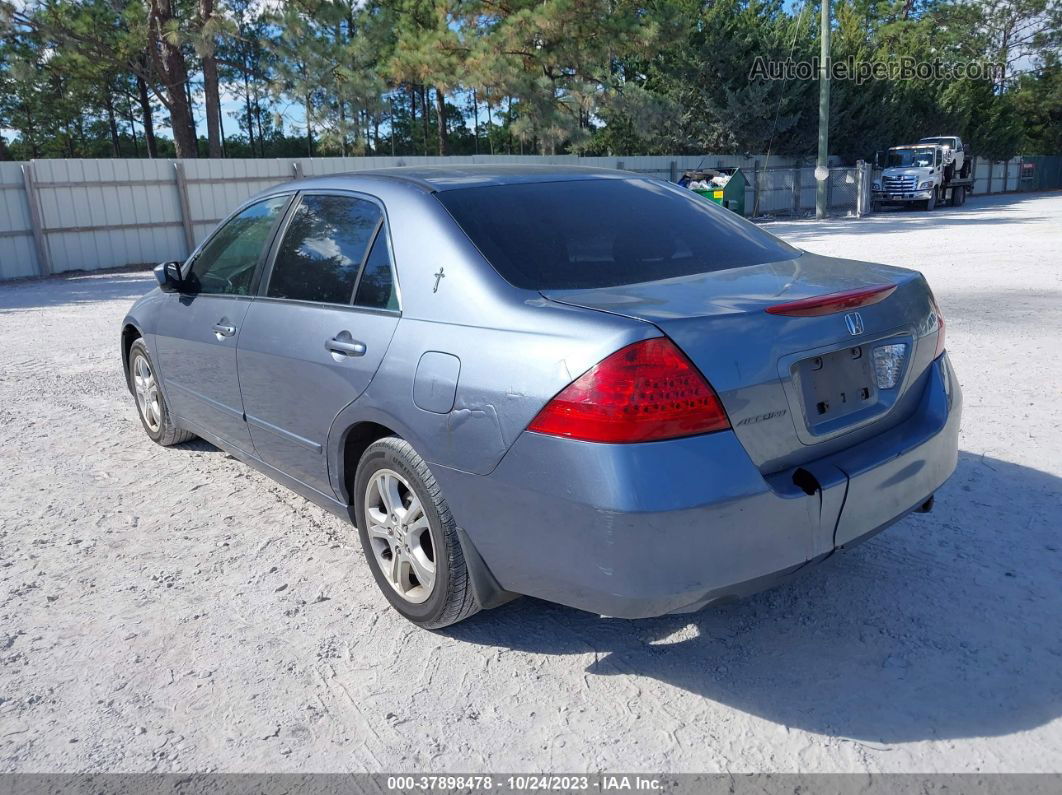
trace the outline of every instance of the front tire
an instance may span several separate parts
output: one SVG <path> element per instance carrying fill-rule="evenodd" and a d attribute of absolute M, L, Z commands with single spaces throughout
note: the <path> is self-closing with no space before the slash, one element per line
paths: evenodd
<path fill-rule="evenodd" d="M 925 200 L 925 210 L 930 211 L 934 210 L 936 206 L 936 190 L 934 189 L 932 193 L 930 198 Z"/>
<path fill-rule="evenodd" d="M 163 446 L 170 446 L 184 442 L 194 438 L 193 434 L 176 426 L 173 422 L 157 378 L 157 374 L 143 339 L 138 337 L 132 344 L 129 351 L 129 369 L 127 375 L 130 387 L 135 397 L 139 416 L 145 431 L 152 440 Z"/>
<path fill-rule="evenodd" d="M 405 440 L 395 437 L 386 437 L 371 444 L 362 456 L 355 475 L 353 494 L 355 514 L 362 546 L 377 584 L 391 605 L 408 620 L 424 628 L 435 629 L 455 624 L 480 610 L 470 580 L 454 519 L 434 477 L 424 461 Z"/>

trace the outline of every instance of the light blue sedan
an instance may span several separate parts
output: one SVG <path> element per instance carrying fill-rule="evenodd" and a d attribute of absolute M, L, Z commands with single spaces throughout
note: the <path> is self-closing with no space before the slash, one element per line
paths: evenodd
<path fill-rule="evenodd" d="M 470 167 L 388 169 L 304 180 L 273 188 L 239 206 L 186 260 L 156 267 L 159 287 L 136 302 L 123 322 L 120 353 L 147 436 L 166 446 L 198 435 L 356 525 L 370 568 L 384 596 L 405 617 L 423 627 L 441 628 L 523 593 L 609 616 L 634 618 L 686 611 L 762 589 L 920 509 L 925 510 L 956 465 L 961 394 L 944 349 L 944 323 L 929 287 L 919 272 L 804 253 L 687 190 L 643 175 L 579 167 Z"/>

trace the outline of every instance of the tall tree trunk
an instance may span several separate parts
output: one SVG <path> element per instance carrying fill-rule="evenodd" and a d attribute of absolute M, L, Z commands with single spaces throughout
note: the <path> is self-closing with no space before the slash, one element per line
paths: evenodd
<path fill-rule="evenodd" d="M 445 105 L 445 95 L 437 86 L 435 89 L 435 98 L 437 122 L 437 130 L 438 152 L 440 156 L 448 155 L 447 146 L 446 112 Z"/>
<path fill-rule="evenodd" d="M 344 100 L 340 98 L 338 103 L 341 150 L 341 157 L 347 157 L 347 129 L 345 104 Z"/>
<path fill-rule="evenodd" d="M 197 126 L 195 118 L 195 109 L 194 98 L 190 79 L 186 81 L 185 88 L 189 112 L 188 118 L 189 122 L 189 128 L 192 139 L 195 143 L 196 156 L 198 156 L 198 137 Z"/>
<path fill-rule="evenodd" d="M 313 157 L 313 152 L 312 124 L 311 122 L 311 100 L 309 94 L 306 94 L 304 98 L 306 117 L 306 133 L 307 151 L 308 157 Z"/>
<path fill-rule="evenodd" d="M 262 105 L 261 100 L 258 96 L 258 89 L 255 89 L 255 123 L 258 127 L 258 157 L 265 157 L 265 132 L 262 128 Z"/>
<path fill-rule="evenodd" d="M 149 158 L 155 160 L 158 156 L 157 146 L 153 124 L 153 112 L 146 82 L 138 73 L 136 78 L 145 140 Z"/>
<path fill-rule="evenodd" d="M 172 95 L 173 101 L 169 110 L 176 155 L 179 158 L 194 158 L 198 156 L 196 139 L 192 131 L 191 110 L 182 84 Z"/>
<path fill-rule="evenodd" d="M 429 145 L 430 131 L 430 111 L 428 103 L 427 89 L 425 85 L 420 85 L 420 101 L 422 112 L 423 153 L 426 157 L 429 153 L 428 149 Z"/>
<path fill-rule="evenodd" d="M 508 152 L 511 156 L 513 147 L 512 124 L 513 120 L 512 107 L 512 97 L 509 95 L 507 108 L 508 116 L 507 123 L 508 121 L 508 127 L 507 131 L 508 135 Z"/>
<path fill-rule="evenodd" d="M 255 151 L 255 139 L 254 118 L 252 114 L 252 108 L 250 88 L 250 79 L 248 71 L 244 71 L 244 88 L 245 98 L 246 118 L 249 146 L 252 156 Z"/>
<path fill-rule="evenodd" d="M 410 94 L 410 105 L 411 113 L 410 120 L 410 133 L 411 153 L 416 154 L 416 109 L 417 105 L 416 98 L 416 91 L 412 82 L 409 86 Z"/>
<path fill-rule="evenodd" d="M 134 156 L 140 158 L 140 153 L 138 136 L 135 129 L 135 117 L 133 113 L 130 98 L 128 92 L 123 92 L 125 100 L 125 116 L 129 123 L 130 127 L 130 132 L 134 149 Z"/>
<path fill-rule="evenodd" d="M 223 117 L 219 112 L 219 131 L 221 147 L 221 155 L 223 158 L 227 156 L 226 149 L 226 141 L 223 121 Z"/>
<path fill-rule="evenodd" d="M 179 44 L 167 35 L 167 30 L 171 22 L 175 21 L 174 0 L 150 0 L 149 13 L 150 49 L 154 64 L 154 71 L 161 79 L 163 86 L 162 98 L 170 116 L 176 154 L 178 158 L 197 158 L 197 145 L 193 131 L 192 111 L 187 89 L 188 77 L 187 63 Z"/>
<path fill-rule="evenodd" d="M 1009 21 L 1003 31 L 1000 52 L 997 61 L 1000 66 L 1000 71 L 998 83 L 998 87 L 1000 91 L 1006 90 L 1006 79 L 1007 67 L 1009 55 L 1010 41 L 1012 29 Z"/>
<path fill-rule="evenodd" d="M 105 84 L 104 88 L 105 103 L 112 144 L 113 157 L 118 158 L 121 156 L 119 135 L 113 102 L 113 96 L 111 92 L 111 86 Z"/>
<path fill-rule="evenodd" d="M 474 115 L 474 154 L 479 155 L 479 130 L 478 107 L 478 99 L 476 89 L 472 88 L 472 99 Z"/>
<path fill-rule="evenodd" d="M 489 90 L 485 92 L 485 101 L 487 114 L 486 119 L 487 136 L 490 154 L 495 155 L 494 144 L 492 133 L 493 120 L 492 119 L 492 106 L 490 90 Z"/>
<path fill-rule="evenodd" d="M 204 38 L 204 52 L 201 57 L 204 80 L 205 105 L 208 133 L 208 154 L 211 159 L 223 157 L 223 146 L 221 128 L 221 115 L 219 81 L 217 62 L 214 50 L 214 35 L 209 30 L 212 26 L 215 8 L 215 0 L 199 0 L 199 15 L 200 33 Z"/>

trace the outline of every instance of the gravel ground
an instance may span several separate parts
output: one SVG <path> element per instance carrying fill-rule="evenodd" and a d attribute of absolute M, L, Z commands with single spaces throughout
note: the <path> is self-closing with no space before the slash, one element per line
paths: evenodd
<path fill-rule="evenodd" d="M 0 288 L 0 771 L 910 771 L 1062 771 L 1062 373 L 1062 194 L 974 198 L 964 208 L 883 214 L 861 221 L 775 223 L 770 230 L 811 251 L 915 267 L 926 272 L 948 321 L 948 346 L 966 397 L 959 466 L 930 515 L 916 515 L 786 587 L 700 614 L 639 621 L 609 620 L 527 598 L 437 634 L 418 630 L 384 607 L 350 527 L 201 441 L 163 450 L 144 436 L 119 371 L 118 324 L 131 301 L 152 285 L 146 273 L 81 275 Z"/>

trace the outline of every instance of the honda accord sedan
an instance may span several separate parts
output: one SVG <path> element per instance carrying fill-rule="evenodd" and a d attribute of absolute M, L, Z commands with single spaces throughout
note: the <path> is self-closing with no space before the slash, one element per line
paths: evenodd
<path fill-rule="evenodd" d="M 441 628 L 522 593 L 604 615 L 633 618 L 688 611 L 762 589 L 877 532 L 912 510 L 926 510 L 955 467 L 962 395 L 945 351 L 944 319 L 923 276 L 911 270 L 819 256 L 797 249 L 692 192 L 642 174 L 582 168 L 469 166 L 388 169 L 302 180 L 268 190 L 239 207 L 184 261 L 156 267 L 157 287 L 134 304 L 120 330 L 124 371 L 148 437 L 165 446 L 199 436 L 356 525 L 372 576 L 393 608 L 421 627 Z"/>

